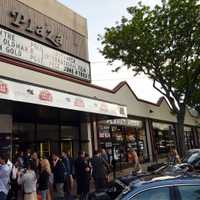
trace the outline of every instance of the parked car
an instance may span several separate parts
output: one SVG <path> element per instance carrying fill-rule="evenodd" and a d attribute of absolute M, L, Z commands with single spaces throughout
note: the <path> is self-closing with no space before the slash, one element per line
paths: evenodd
<path fill-rule="evenodd" d="M 195 173 L 193 169 L 198 169 L 200 165 L 200 149 L 194 149 L 189 151 L 188 152 L 186 156 L 183 160 L 183 163 L 172 166 L 162 163 L 161 164 L 157 164 L 157 168 L 153 169 L 151 172 L 147 173 L 138 174 L 134 174 L 122 177 L 119 178 L 109 184 L 108 187 L 103 190 L 99 191 L 96 191 L 89 194 L 89 200 L 113 200 L 117 198 L 117 199 L 123 197 L 123 195 L 130 192 L 131 188 L 135 188 L 134 191 L 137 187 L 146 185 L 154 182 L 156 186 L 156 184 L 161 184 L 175 181 L 174 184 L 175 185 L 184 180 L 183 183 L 187 181 L 189 185 L 189 179 L 191 183 L 193 178 L 195 184 L 197 181 L 199 185 L 200 181 L 200 175 L 197 175 L 196 170 Z M 165 200 L 165 198 L 156 198 L 159 200 Z M 171 199 L 175 200 L 175 198 L 169 198 Z M 183 198 L 182 198 L 182 200 L 187 200 Z M 199 189 L 199 193 L 200 195 L 200 191 Z M 142 200 L 141 198 L 138 200 Z M 122 195 L 121 197 L 119 196 Z M 194 199 L 189 199 L 192 200 Z"/>
<path fill-rule="evenodd" d="M 162 173 L 169 172 L 177 173 L 178 172 L 193 171 L 195 170 L 196 172 L 200 171 L 200 149 L 190 149 L 186 154 L 186 155 L 183 159 L 181 164 L 177 164 L 173 166 L 172 165 L 168 165 L 168 163 L 160 163 L 154 164 L 148 167 L 148 171 L 150 172 L 154 172 L 158 173 L 158 172 Z"/>
<path fill-rule="evenodd" d="M 191 176 L 186 175 L 188 176 L 183 175 L 185 176 L 166 176 L 158 177 L 150 179 L 143 179 L 135 181 L 129 184 L 129 186 L 124 189 L 122 193 L 115 198 L 117 200 L 196 200 L 200 199 L 200 176 L 195 175 Z"/>
<path fill-rule="evenodd" d="M 200 170 L 200 149 L 190 149 L 187 153 L 184 159 L 183 158 L 183 163 L 187 163 L 192 166 L 193 166 L 195 170 Z"/>
<path fill-rule="evenodd" d="M 137 174 L 133 174 L 126 176 L 120 177 L 111 182 L 108 186 L 108 187 L 102 190 L 98 191 L 92 192 L 88 195 L 88 199 L 91 200 L 114 200 L 124 189 L 128 187 L 130 183 L 140 178 L 140 177 L 147 176 L 146 172 L 145 174 L 140 173 L 142 174 L 135 175 Z"/>

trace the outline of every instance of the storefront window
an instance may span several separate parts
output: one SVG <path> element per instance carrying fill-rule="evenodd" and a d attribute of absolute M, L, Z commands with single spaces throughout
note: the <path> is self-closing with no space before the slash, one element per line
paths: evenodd
<path fill-rule="evenodd" d="M 32 123 L 14 123 L 13 126 L 13 154 L 15 155 L 19 150 L 23 150 L 24 151 L 28 149 L 34 149 L 34 144 L 33 142 L 35 138 L 35 125 Z"/>
<path fill-rule="evenodd" d="M 121 162 L 123 162 L 127 163 L 128 161 L 128 153 L 130 149 L 135 149 L 138 154 L 139 157 L 141 162 L 148 160 L 148 154 L 146 137 L 145 132 L 142 121 L 136 120 L 125 119 L 119 120 L 121 119 L 117 119 L 113 120 L 101 121 L 98 126 L 98 128 L 99 144 L 101 148 L 105 148 L 110 155 L 112 159 L 114 155 L 115 160 Z"/>
<path fill-rule="evenodd" d="M 194 137 L 191 127 L 184 127 L 184 133 L 185 145 L 187 150 L 194 148 L 195 144 L 194 146 Z"/>
<path fill-rule="evenodd" d="M 45 157 L 49 156 L 52 152 L 67 151 L 68 151 L 73 155 L 77 155 L 78 154 L 79 144 L 79 131 L 78 127 L 68 126 L 63 126 L 59 127 L 59 125 L 45 124 L 22 123 L 14 123 L 13 128 L 13 155 L 14 157 L 19 150 L 26 151 L 29 149 L 32 151 L 37 151 L 40 155 L 41 157 Z M 74 151 L 75 147 L 78 150 Z"/>
<path fill-rule="evenodd" d="M 154 122 L 153 123 L 154 134 L 155 140 L 155 145 L 156 151 L 158 158 L 166 158 L 169 152 L 170 148 L 176 146 L 175 131 L 173 127 L 173 125 L 169 124 Z"/>
<path fill-rule="evenodd" d="M 9 154 L 10 154 L 11 146 L 11 134 L 5 133 L 0 133 L 0 142 L 1 140 L 0 145 L 0 153 L 3 153 L 4 155 L 5 152 Z"/>

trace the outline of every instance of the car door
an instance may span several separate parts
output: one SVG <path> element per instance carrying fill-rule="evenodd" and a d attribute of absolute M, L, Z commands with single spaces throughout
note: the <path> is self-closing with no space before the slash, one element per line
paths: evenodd
<path fill-rule="evenodd" d="M 157 188 L 149 189 L 136 194 L 130 198 L 127 199 L 131 200 L 175 200 L 173 193 L 174 191 L 173 192 L 173 187 L 159 187 Z M 125 200 L 124 198 L 123 200 Z"/>
<path fill-rule="evenodd" d="M 178 195 L 180 200 L 200 200 L 200 185 L 183 185 L 175 187 L 177 188 Z"/>

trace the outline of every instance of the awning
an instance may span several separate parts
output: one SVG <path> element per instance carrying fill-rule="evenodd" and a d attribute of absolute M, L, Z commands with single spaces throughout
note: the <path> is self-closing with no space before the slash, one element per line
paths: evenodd
<path fill-rule="evenodd" d="M 59 91 L 52 89 L 36 86 L 31 84 L 27 84 L 20 82 L 5 79 L 1 78 L 0 81 L 0 99 L 4 99 L 9 100 L 29 103 L 48 106 L 74 110 L 86 112 L 106 115 L 127 118 L 127 107 L 122 105 L 117 104 L 95 99 L 74 94 L 70 94 L 65 92 Z"/>

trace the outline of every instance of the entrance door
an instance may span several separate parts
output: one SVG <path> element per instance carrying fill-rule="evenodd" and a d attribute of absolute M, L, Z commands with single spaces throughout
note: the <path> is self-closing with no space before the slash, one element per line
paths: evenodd
<path fill-rule="evenodd" d="M 40 142 L 39 147 L 40 158 L 49 158 L 51 151 L 51 147 L 50 142 Z"/>
<path fill-rule="evenodd" d="M 73 148 L 73 143 L 72 139 L 68 139 L 70 140 L 61 141 L 60 146 L 61 152 L 65 152 L 70 153 L 71 157 L 72 156 L 74 155 Z"/>

